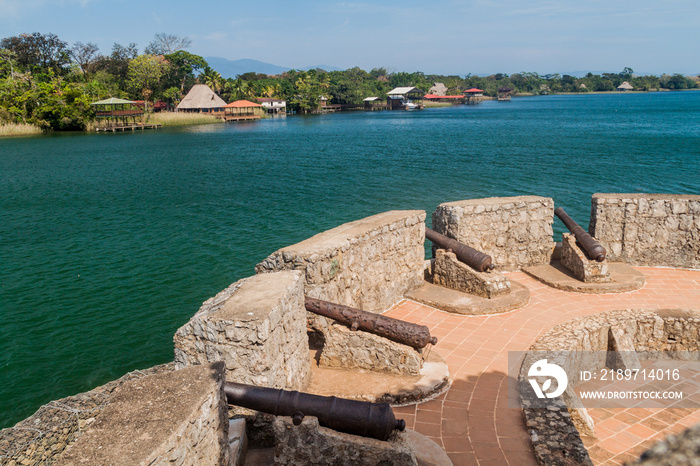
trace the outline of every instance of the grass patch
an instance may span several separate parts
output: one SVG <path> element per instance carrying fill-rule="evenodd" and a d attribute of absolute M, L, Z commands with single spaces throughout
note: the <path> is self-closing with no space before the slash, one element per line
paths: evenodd
<path fill-rule="evenodd" d="M 10 136 L 31 135 L 40 134 L 42 133 L 42 129 L 36 126 L 29 124 L 4 123 L 0 123 L 0 136 Z"/>
<path fill-rule="evenodd" d="M 224 121 L 211 115 L 196 113 L 174 112 L 159 112 L 157 113 L 148 114 L 146 122 L 150 124 L 160 124 L 164 127 L 169 126 L 176 126 L 193 125 L 219 123 Z"/>
<path fill-rule="evenodd" d="M 450 107 L 454 105 L 452 102 L 440 102 L 424 101 L 423 104 L 425 108 L 431 108 L 446 107 Z"/>

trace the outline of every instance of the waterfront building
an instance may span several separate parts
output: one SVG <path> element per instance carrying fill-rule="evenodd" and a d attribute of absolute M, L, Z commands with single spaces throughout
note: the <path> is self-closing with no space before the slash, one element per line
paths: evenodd
<path fill-rule="evenodd" d="M 245 100 L 239 100 L 224 106 L 223 117 L 225 121 L 233 121 L 256 120 L 261 119 L 265 111 L 262 105 Z"/>
<path fill-rule="evenodd" d="M 500 101 L 510 101 L 513 90 L 514 89 L 506 87 L 502 87 L 498 89 L 498 93 L 497 100 Z"/>
<path fill-rule="evenodd" d="M 466 104 L 474 104 L 479 102 L 479 98 L 483 97 L 483 90 L 476 88 L 471 88 L 464 91 L 465 99 Z"/>
<path fill-rule="evenodd" d="M 363 108 L 366 110 L 385 110 L 387 107 L 383 100 L 380 97 L 372 96 L 363 99 Z"/>
<path fill-rule="evenodd" d="M 269 113 L 286 113 L 286 101 L 278 99 L 265 97 L 263 98 L 256 98 L 257 102 L 261 104 L 265 109 Z"/>
<path fill-rule="evenodd" d="M 629 82 L 625 81 L 619 85 L 616 89 L 618 91 L 624 92 L 625 91 L 629 91 L 634 89 L 633 86 L 631 86 Z"/>
<path fill-rule="evenodd" d="M 161 127 L 159 124 L 144 124 L 143 119 L 144 113 L 143 109 L 139 107 L 137 102 L 113 97 L 92 103 L 90 104 L 95 107 L 98 124 L 95 131 L 121 131 Z"/>
<path fill-rule="evenodd" d="M 387 107 L 391 110 L 408 108 L 409 104 L 412 104 L 420 106 L 420 103 L 416 104 L 411 101 L 422 101 L 424 92 L 414 87 L 397 87 L 387 93 Z"/>
<path fill-rule="evenodd" d="M 226 102 L 215 93 L 206 84 L 195 84 L 192 88 L 176 108 L 177 111 L 204 113 L 208 113 L 221 116 L 223 112 L 223 108 L 226 106 Z"/>

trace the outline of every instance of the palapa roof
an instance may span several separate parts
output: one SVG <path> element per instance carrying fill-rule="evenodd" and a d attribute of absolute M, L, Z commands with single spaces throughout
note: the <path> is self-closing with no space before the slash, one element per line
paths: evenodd
<path fill-rule="evenodd" d="M 177 107 L 177 109 L 193 109 L 220 108 L 226 106 L 226 102 L 217 95 L 205 84 L 197 84 L 196 83 Z"/>
<path fill-rule="evenodd" d="M 429 89 L 428 93 L 432 95 L 434 95 L 443 96 L 447 94 L 448 89 L 444 84 L 444 83 L 439 82 L 435 82 L 433 86 Z"/>
<path fill-rule="evenodd" d="M 238 108 L 257 107 L 261 107 L 261 105 L 256 103 L 251 102 L 246 100 L 238 100 L 224 106 L 226 108 Z"/>
<path fill-rule="evenodd" d="M 130 104 L 135 104 L 136 102 L 128 100 L 117 98 L 112 97 L 107 99 L 106 99 L 99 101 L 97 101 L 90 104 L 92 105 L 109 105 Z"/>
<path fill-rule="evenodd" d="M 635 89 L 630 85 L 629 82 L 625 81 L 624 82 L 620 84 L 617 88 L 618 89 L 631 90 Z"/>
<path fill-rule="evenodd" d="M 398 87 L 388 92 L 387 95 L 403 95 L 416 92 L 422 93 L 421 91 L 414 87 Z"/>

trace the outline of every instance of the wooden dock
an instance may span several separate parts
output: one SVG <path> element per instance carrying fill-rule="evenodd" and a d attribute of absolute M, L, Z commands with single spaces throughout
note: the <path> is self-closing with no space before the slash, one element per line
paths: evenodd
<path fill-rule="evenodd" d="M 163 126 L 160 124 L 131 124 L 129 125 L 117 125 L 113 126 L 97 127 L 96 130 L 98 132 L 105 132 L 130 131 L 150 129 L 157 129 Z"/>
<path fill-rule="evenodd" d="M 260 115 L 246 114 L 242 115 L 238 115 L 226 114 L 223 118 L 225 122 L 249 121 L 254 121 L 262 119 Z"/>

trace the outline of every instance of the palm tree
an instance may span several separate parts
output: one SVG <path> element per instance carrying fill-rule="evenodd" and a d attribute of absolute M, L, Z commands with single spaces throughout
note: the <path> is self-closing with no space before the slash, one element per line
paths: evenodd
<path fill-rule="evenodd" d="M 203 70 L 199 77 L 199 81 L 204 84 L 208 86 L 213 91 L 218 94 L 223 90 L 224 86 L 224 81 L 220 74 L 208 66 L 206 66 Z"/>

